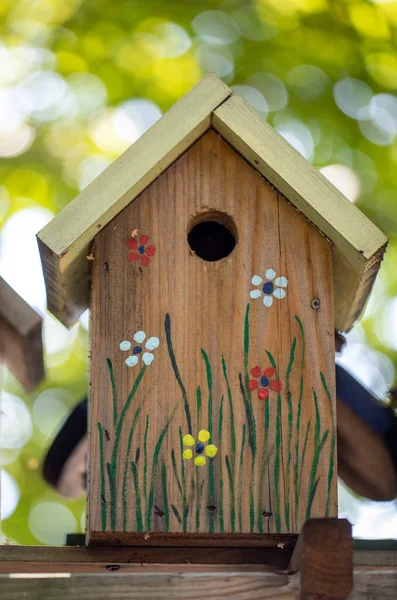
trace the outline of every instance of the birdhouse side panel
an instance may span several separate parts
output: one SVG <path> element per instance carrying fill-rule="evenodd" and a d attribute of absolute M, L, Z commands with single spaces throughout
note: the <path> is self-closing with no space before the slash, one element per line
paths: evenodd
<path fill-rule="evenodd" d="M 90 461 L 88 535 L 91 543 L 171 543 L 180 533 L 198 540 L 213 533 L 220 540 L 233 536 L 277 532 L 298 532 L 308 517 L 336 516 L 335 407 L 332 250 L 329 242 L 216 133 L 210 130 L 111 222 L 95 239 L 92 287 L 92 342 L 90 410 Z"/>

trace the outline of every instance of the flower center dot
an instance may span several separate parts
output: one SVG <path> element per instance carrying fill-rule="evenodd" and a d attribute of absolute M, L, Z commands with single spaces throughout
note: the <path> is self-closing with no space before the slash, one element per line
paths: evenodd
<path fill-rule="evenodd" d="M 196 453 L 201 454 L 203 453 L 204 449 L 204 444 L 202 443 L 197 443 L 196 448 Z"/>
<path fill-rule="evenodd" d="M 269 385 L 269 380 L 266 376 L 262 376 L 261 379 L 261 383 L 262 387 L 268 387 Z"/>
<path fill-rule="evenodd" d="M 145 246 L 144 245 L 140 245 L 142 246 L 139 246 L 138 251 L 140 254 L 144 254 L 145 250 Z"/>
<path fill-rule="evenodd" d="M 139 346 L 135 346 L 133 349 L 133 354 L 136 355 L 141 353 L 142 351 L 142 347 Z"/>
<path fill-rule="evenodd" d="M 268 294 L 268 295 L 272 294 L 272 293 L 274 289 L 274 285 L 272 282 L 268 281 L 263 286 L 263 290 L 264 294 Z"/>

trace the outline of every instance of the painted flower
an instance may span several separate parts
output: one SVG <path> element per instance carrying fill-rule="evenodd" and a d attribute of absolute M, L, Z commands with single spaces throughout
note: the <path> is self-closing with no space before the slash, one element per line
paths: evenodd
<path fill-rule="evenodd" d="M 269 397 L 269 390 L 280 392 L 282 389 L 282 384 L 280 380 L 269 379 L 275 374 L 276 370 L 274 367 L 269 367 L 262 372 L 261 368 L 257 366 L 251 369 L 251 374 L 253 379 L 249 379 L 248 386 L 249 391 L 258 390 L 258 397 L 260 400 L 264 400 Z"/>
<path fill-rule="evenodd" d="M 200 430 L 198 434 L 198 439 L 197 443 L 192 435 L 188 434 L 183 437 L 183 444 L 188 447 L 183 452 L 183 459 L 189 460 L 193 458 L 193 452 L 192 448 L 194 447 L 195 456 L 194 461 L 195 465 L 199 467 L 206 465 L 206 457 L 210 458 L 214 458 L 218 452 L 218 448 L 213 444 L 206 445 L 210 438 L 210 433 L 206 430 Z"/>
<path fill-rule="evenodd" d="M 271 268 L 266 270 L 264 279 L 258 275 L 254 275 L 251 281 L 252 285 L 259 288 L 250 291 L 250 297 L 253 299 L 258 299 L 263 295 L 263 304 L 268 307 L 272 306 L 273 302 L 273 296 L 278 299 L 283 299 L 286 295 L 285 289 L 288 285 L 288 281 L 286 277 L 282 276 L 280 277 L 276 277 L 276 272 Z"/>
<path fill-rule="evenodd" d="M 146 342 L 144 346 L 148 351 L 144 351 L 143 344 L 146 338 L 146 333 L 143 331 L 137 331 L 133 337 L 134 345 L 129 341 L 125 340 L 120 343 L 120 350 L 124 352 L 131 351 L 133 353 L 126 358 L 125 363 L 128 367 L 135 366 L 139 361 L 140 357 L 142 358 L 142 362 L 147 366 L 151 364 L 154 358 L 154 356 L 151 351 L 157 348 L 160 342 L 158 337 L 150 337 Z"/>
<path fill-rule="evenodd" d="M 131 262 L 140 262 L 141 266 L 147 267 L 150 263 L 150 259 L 155 255 L 156 251 L 156 245 L 147 245 L 149 240 L 149 236 L 145 235 L 140 235 L 139 240 L 134 237 L 132 237 L 125 242 L 127 246 L 132 252 L 128 253 L 127 260 Z"/>

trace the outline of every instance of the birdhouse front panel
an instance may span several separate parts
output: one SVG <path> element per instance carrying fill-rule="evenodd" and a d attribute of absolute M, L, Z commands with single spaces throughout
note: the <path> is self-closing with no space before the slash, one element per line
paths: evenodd
<path fill-rule="evenodd" d="M 231 536 L 277 532 L 298 532 L 308 517 L 336 516 L 335 389 L 332 244 L 215 132 L 210 130 L 96 235 L 93 252 L 91 315 L 92 345 L 90 408 L 90 460 L 88 534 L 90 543 L 170 543 L 182 533 L 192 539 L 220 533 L 229 541 Z"/>

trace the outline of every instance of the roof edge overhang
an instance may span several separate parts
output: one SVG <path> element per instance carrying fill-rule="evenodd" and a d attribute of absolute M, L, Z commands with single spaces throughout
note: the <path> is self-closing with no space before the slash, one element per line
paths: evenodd
<path fill-rule="evenodd" d="M 262 120 L 249 106 L 219 79 L 209 73 L 141 137 L 88 186 L 57 216 L 37 234 L 47 291 L 48 309 L 65 325 L 70 327 L 89 304 L 89 263 L 87 256 L 90 243 L 102 229 L 211 127 L 216 131 L 333 243 L 334 257 L 335 327 L 341 331 L 348 331 L 361 312 L 377 274 L 387 242 L 383 233 L 336 189 L 333 185 L 294 149 L 267 123 Z"/>

